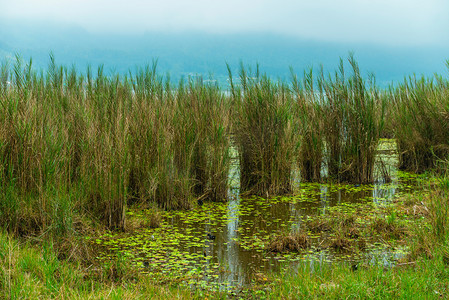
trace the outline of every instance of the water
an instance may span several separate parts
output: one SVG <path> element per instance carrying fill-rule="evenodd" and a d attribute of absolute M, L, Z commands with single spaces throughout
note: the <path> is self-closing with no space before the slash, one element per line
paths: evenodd
<path fill-rule="evenodd" d="M 249 284 L 258 277 L 263 278 L 264 272 L 277 272 L 287 268 L 298 268 L 304 264 L 308 265 L 331 263 L 336 260 L 361 261 L 372 264 L 377 263 L 389 266 L 404 253 L 405 249 L 387 246 L 383 243 L 370 243 L 363 252 L 351 253 L 320 248 L 319 245 L 328 237 L 325 233 L 310 235 L 312 247 L 299 253 L 280 254 L 267 252 L 266 246 L 274 234 L 302 229 L 311 217 L 327 215 L 332 211 L 351 212 L 357 209 L 387 206 L 396 197 L 413 189 L 409 175 L 395 170 L 397 160 L 391 144 L 383 143 L 379 149 L 379 158 L 389 168 L 393 182 L 386 184 L 381 182 L 373 185 L 305 184 L 295 183 L 295 196 L 267 199 L 256 197 L 241 199 L 238 195 L 238 181 L 236 169 L 231 172 L 231 181 L 230 200 L 225 203 L 207 203 L 190 211 L 180 211 L 164 212 L 160 228 L 143 228 L 131 233 L 107 235 L 96 241 L 105 248 L 101 255 L 102 260 L 118 254 L 125 256 L 145 273 L 179 279 L 189 285 L 204 288 L 237 289 Z M 136 211 L 129 213 L 144 218 L 147 211 Z"/>

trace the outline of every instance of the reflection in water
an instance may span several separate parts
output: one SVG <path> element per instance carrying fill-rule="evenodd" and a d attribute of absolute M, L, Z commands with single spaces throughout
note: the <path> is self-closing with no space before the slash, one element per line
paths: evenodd
<path fill-rule="evenodd" d="M 326 207 L 330 206 L 329 205 L 329 199 L 328 190 L 328 186 L 324 185 L 320 185 L 320 196 L 321 210 L 321 214 L 324 215 L 326 214 Z"/>
<path fill-rule="evenodd" d="M 239 211 L 239 206 L 240 198 L 234 198 L 228 202 L 227 209 L 227 217 L 226 236 L 227 234 L 226 243 L 226 247 L 220 247 L 226 250 L 219 257 L 220 261 L 227 261 L 227 271 L 223 277 L 223 281 L 232 284 L 230 285 L 236 284 L 241 286 L 243 284 L 243 280 L 244 276 L 242 276 L 241 271 L 241 266 L 239 256 L 240 249 L 236 241 L 238 237 Z"/>
<path fill-rule="evenodd" d="M 390 203 L 391 201 L 394 197 L 397 191 L 396 192 L 396 187 L 393 185 L 391 185 L 387 188 L 385 188 L 385 185 L 381 184 L 377 185 L 374 185 L 372 193 L 373 202 L 378 205 L 384 205 Z"/>

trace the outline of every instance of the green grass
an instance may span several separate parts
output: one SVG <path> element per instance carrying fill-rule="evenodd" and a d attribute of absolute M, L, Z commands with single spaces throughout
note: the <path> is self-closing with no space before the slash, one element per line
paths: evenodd
<path fill-rule="evenodd" d="M 449 274 L 447 266 L 438 260 L 422 260 L 414 264 L 404 265 L 390 269 L 386 269 L 381 266 L 359 266 L 355 272 L 350 264 L 341 264 L 330 266 L 305 266 L 297 271 L 291 270 L 280 276 L 272 277 L 273 287 L 271 291 L 266 293 L 267 298 L 284 299 L 298 298 L 303 299 L 420 299 L 438 299 L 447 297 L 449 290 L 448 280 Z"/>
<path fill-rule="evenodd" d="M 138 274 L 136 270 L 130 269 L 126 264 L 126 260 L 117 260 L 101 266 L 97 265 L 84 266 L 79 263 L 59 260 L 50 242 L 43 242 L 40 247 L 33 246 L 27 243 L 20 242 L 4 232 L 0 232 L 0 299 L 47 299 L 56 298 L 85 299 L 196 299 L 207 297 L 208 292 L 200 292 L 196 293 L 176 286 L 176 284 L 163 285 Z"/>

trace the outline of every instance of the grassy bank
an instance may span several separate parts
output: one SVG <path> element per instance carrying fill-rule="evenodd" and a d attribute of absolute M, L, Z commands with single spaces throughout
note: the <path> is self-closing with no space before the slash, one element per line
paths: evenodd
<path fill-rule="evenodd" d="M 67 260 L 60 261 L 52 247 L 52 242 L 48 241 L 42 242 L 39 247 L 26 242 L 20 242 L 4 232 L 0 232 L 0 299 L 49 299 L 53 298 L 66 299 L 188 299 L 207 297 L 207 293 L 195 293 L 185 288 L 178 288 L 175 284 L 165 285 L 151 281 L 126 265 L 126 261 L 115 261 L 105 265 L 91 265 L 87 266 Z"/>

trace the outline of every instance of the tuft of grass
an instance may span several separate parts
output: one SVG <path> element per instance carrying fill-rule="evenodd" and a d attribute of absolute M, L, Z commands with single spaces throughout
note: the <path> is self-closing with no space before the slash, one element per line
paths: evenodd
<path fill-rule="evenodd" d="M 387 218 L 380 217 L 376 217 L 370 224 L 370 229 L 376 232 L 382 233 L 384 235 L 390 238 L 399 239 L 405 236 L 406 234 L 406 230 L 405 226 L 402 225 L 387 216 Z"/>

